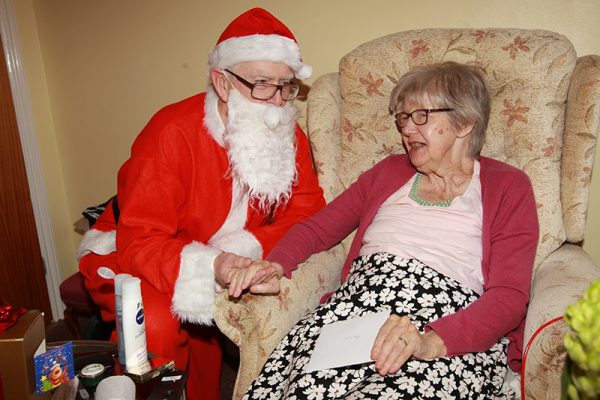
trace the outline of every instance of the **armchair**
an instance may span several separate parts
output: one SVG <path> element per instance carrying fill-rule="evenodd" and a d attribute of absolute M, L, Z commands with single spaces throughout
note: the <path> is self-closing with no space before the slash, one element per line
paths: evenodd
<path fill-rule="evenodd" d="M 525 379 L 527 399 L 560 399 L 560 375 L 565 356 L 561 337 L 568 327 L 561 321 L 551 324 L 534 336 L 539 327 L 564 313 L 567 305 L 574 303 L 591 281 L 600 278 L 600 269 L 581 248 L 589 199 L 589 186 L 600 119 L 600 56 L 578 56 L 568 39 L 557 33 L 539 30 L 501 29 L 424 29 L 391 34 L 361 45 L 341 59 L 339 72 L 324 75 L 315 82 L 309 94 L 307 110 L 309 135 L 320 181 L 328 201 L 351 184 L 359 174 L 387 155 L 405 151 L 387 107 L 390 92 L 399 77 L 414 66 L 447 60 L 480 65 L 486 73 L 492 99 L 492 111 L 483 154 L 506 162 L 524 170 L 532 180 L 538 206 L 540 234 L 526 325 L 525 344 L 533 337 L 527 357 Z M 295 322 L 315 307 L 324 293 L 334 290 L 340 283 L 340 271 L 350 239 L 326 252 L 315 255 L 295 271 L 291 280 L 283 279 L 279 296 L 243 296 L 239 302 L 232 302 L 224 295 L 217 299 L 215 313 L 216 324 L 240 349 L 240 366 L 233 398 L 239 398 L 259 372 L 268 355 Z"/>

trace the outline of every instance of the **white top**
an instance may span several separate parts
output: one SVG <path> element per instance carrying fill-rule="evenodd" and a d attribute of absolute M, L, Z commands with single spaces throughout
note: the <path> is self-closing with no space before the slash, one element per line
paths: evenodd
<path fill-rule="evenodd" d="M 378 252 L 388 252 L 401 257 L 417 259 L 439 272 L 455 280 L 481 294 L 483 290 L 483 278 L 481 269 L 482 253 L 482 204 L 479 161 L 475 161 L 473 176 L 464 194 L 453 199 L 449 206 L 442 207 L 419 204 L 409 196 L 416 177 L 416 174 L 401 188 L 389 197 L 381 206 L 365 233 L 359 255 L 366 255 Z"/>

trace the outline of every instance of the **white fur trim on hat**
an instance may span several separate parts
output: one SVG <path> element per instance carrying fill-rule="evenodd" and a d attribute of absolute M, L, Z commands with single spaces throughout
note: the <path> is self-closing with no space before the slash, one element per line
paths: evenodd
<path fill-rule="evenodd" d="M 294 72 L 296 77 L 300 79 L 308 79 L 312 74 L 312 67 L 302 62 L 300 51 L 298 44 L 293 40 L 283 36 L 275 34 L 266 35 L 257 34 L 248 36 L 234 37 L 221 42 L 209 53 L 209 66 L 212 68 L 216 67 L 224 69 L 242 62 L 255 61 L 276 61 L 281 62 L 289 66 Z"/>
<path fill-rule="evenodd" d="M 94 253 L 100 255 L 106 255 L 116 251 L 116 230 L 106 231 L 106 232 L 95 229 L 90 229 L 85 233 L 79 246 L 76 255 L 77 262 L 88 253 Z"/>
<path fill-rule="evenodd" d="M 176 282 L 172 300 L 171 311 L 180 321 L 206 325 L 213 325 L 213 309 L 215 294 L 215 282 L 213 268 L 214 258 L 222 252 L 215 248 L 194 241 L 182 248 L 179 274 Z"/>

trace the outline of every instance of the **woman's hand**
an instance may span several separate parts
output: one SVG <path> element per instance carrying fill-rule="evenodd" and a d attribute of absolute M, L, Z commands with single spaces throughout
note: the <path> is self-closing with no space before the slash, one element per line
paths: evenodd
<path fill-rule="evenodd" d="M 263 260 L 255 260 L 247 268 L 239 269 L 233 272 L 229 285 L 229 295 L 236 298 L 240 296 L 244 290 L 249 289 L 251 293 L 258 294 L 275 294 L 279 292 L 280 288 L 279 281 L 283 273 L 283 268 L 278 264 Z"/>
<path fill-rule="evenodd" d="M 432 330 L 425 333 L 421 334 L 412 323 L 409 318 L 405 316 L 391 315 L 380 329 L 373 346 L 371 353 L 371 358 L 375 361 L 375 365 L 380 375 L 395 374 L 409 358 L 413 357 L 419 359 L 430 359 L 445 356 L 447 352 L 446 348 L 441 338 Z"/>

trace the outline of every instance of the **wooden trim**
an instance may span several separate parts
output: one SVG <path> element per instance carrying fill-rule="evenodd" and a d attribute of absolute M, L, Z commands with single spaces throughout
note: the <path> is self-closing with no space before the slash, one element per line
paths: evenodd
<path fill-rule="evenodd" d="M 55 244 L 42 171 L 36 130 L 24 71 L 22 65 L 20 48 L 12 0 L 0 0 L 0 28 L 3 41 L 3 50 L 5 55 L 21 143 L 28 180 L 37 232 L 40 243 L 40 249 L 46 265 L 46 282 L 54 321 L 63 318 L 63 311 L 64 307 L 60 298 L 59 289 L 60 282 Z"/>

